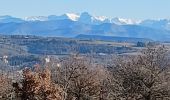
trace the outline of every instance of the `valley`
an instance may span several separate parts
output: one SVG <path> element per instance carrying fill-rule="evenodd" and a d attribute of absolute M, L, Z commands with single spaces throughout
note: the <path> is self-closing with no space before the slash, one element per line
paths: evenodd
<path fill-rule="evenodd" d="M 41 61 L 45 58 L 43 57 L 52 56 L 58 58 L 68 57 L 69 56 L 75 54 L 83 55 L 85 56 L 92 55 L 98 57 L 95 59 L 99 60 L 102 56 L 106 57 L 110 55 L 132 55 L 136 54 L 137 55 L 140 51 L 144 49 L 148 46 L 152 46 L 159 45 L 159 43 L 149 39 L 139 38 L 135 38 L 117 37 L 95 36 L 89 35 L 91 36 L 85 35 L 81 35 L 74 38 L 51 37 L 45 37 L 29 35 L 1 35 L 0 40 L 0 56 L 2 59 L 4 55 L 8 56 L 8 60 L 10 65 L 13 66 L 20 66 L 22 67 L 27 66 L 31 66 L 37 63 L 41 63 Z M 2 64 L 2 60 L 1 58 L 1 62 Z"/>

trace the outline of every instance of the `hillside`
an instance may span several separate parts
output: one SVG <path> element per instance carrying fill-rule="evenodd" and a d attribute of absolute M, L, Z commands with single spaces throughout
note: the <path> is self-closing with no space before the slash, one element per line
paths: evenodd
<path fill-rule="evenodd" d="M 11 65 L 29 65 L 27 64 L 32 65 L 31 63 L 35 64 L 35 63 L 40 61 L 42 60 L 41 58 L 48 55 L 59 56 L 67 56 L 69 55 L 78 53 L 82 55 L 92 54 L 97 55 L 121 54 L 126 53 L 131 53 L 136 52 L 141 49 L 136 48 L 138 42 L 146 43 L 151 42 L 149 39 L 137 38 L 117 37 L 113 37 L 95 36 L 79 35 L 78 37 L 72 38 L 51 37 L 44 37 L 28 35 L 1 35 L 0 38 L 0 56 L 2 59 L 4 55 L 7 55 Z"/>
<path fill-rule="evenodd" d="M 150 42 L 154 40 L 144 38 L 140 38 L 126 37 L 121 37 L 107 36 L 93 35 L 86 35 L 80 34 L 82 35 L 79 35 L 75 37 L 76 39 L 87 40 L 94 40 L 103 41 L 118 42 L 129 42 L 127 43 L 131 42 L 130 43 L 145 42 Z"/>

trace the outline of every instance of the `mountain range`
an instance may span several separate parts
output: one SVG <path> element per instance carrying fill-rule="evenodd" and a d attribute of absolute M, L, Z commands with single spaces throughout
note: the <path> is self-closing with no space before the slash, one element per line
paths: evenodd
<path fill-rule="evenodd" d="M 110 36 L 127 37 L 143 38 L 147 38 L 155 40 L 169 40 L 170 36 L 170 19 L 150 20 L 151 19 L 145 20 L 137 20 L 118 18 L 111 18 L 103 16 L 93 16 L 86 12 L 85 12 L 81 14 L 79 14 L 67 13 L 59 16 L 55 15 L 45 16 L 34 16 L 22 18 L 18 18 L 6 15 L 7 16 L 0 16 L 0 34 L 11 35 L 29 35 L 50 36 L 70 37 L 74 37 L 81 34 L 90 35 Z"/>

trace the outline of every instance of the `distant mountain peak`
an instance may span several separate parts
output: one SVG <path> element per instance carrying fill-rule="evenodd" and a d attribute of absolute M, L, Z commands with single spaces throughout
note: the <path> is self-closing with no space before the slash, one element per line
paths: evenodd
<path fill-rule="evenodd" d="M 104 16 L 95 16 L 95 19 L 102 21 L 104 21 L 108 19 L 108 17 Z"/>
<path fill-rule="evenodd" d="M 149 20 L 145 20 L 140 23 L 141 26 L 150 27 L 151 28 L 164 30 L 163 29 L 170 31 L 170 20 L 168 19 L 159 19 L 155 20 L 147 19 Z"/>
<path fill-rule="evenodd" d="M 43 16 L 32 16 L 28 17 L 25 17 L 24 20 L 27 21 L 47 21 L 49 19 L 47 17 Z"/>
<path fill-rule="evenodd" d="M 141 37 L 155 39 L 155 40 L 168 38 L 169 40 L 170 34 L 170 20 L 168 19 L 157 19 L 151 20 L 151 19 L 140 21 L 141 20 L 137 20 L 122 18 L 111 18 L 104 16 L 98 16 L 92 15 L 87 12 L 84 12 L 80 14 L 72 13 L 66 13 L 62 15 L 38 16 L 34 16 L 22 18 L 18 18 L 7 15 L 3 16 L 0 16 L 0 22 L 1 26 L 0 29 L 0 33 L 5 34 L 36 34 L 44 36 L 44 35 L 48 36 L 52 35 L 53 36 L 66 36 L 71 37 L 79 34 L 102 35 L 121 36 L 130 37 L 132 36 L 137 37 Z M 27 23 L 30 22 L 32 23 Z"/>
<path fill-rule="evenodd" d="M 0 16 L 0 19 L 8 18 L 12 18 L 12 16 L 6 15 L 2 16 Z"/>
<path fill-rule="evenodd" d="M 80 16 L 76 14 L 72 13 L 66 13 L 65 15 L 70 19 L 73 21 L 77 21 L 78 20 Z"/>
<path fill-rule="evenodd" d="M 138 21 L 130 19 L 118 18 L 109 18 L 105 16 L 96 16 L 92 15 L 87 12 L 84 12 L 80 14 L 72 13 L 66 13 L 60 16 L 55 15 L 45 16 L 32 16 L 26 17 L 20 20 L 27 21 L 43 21 L 58 20 L 68 19 L 73 21 L 77 21 L 87 24 L 95 24 L 110 23 L 114 23 L 119 25 L 134 24 L 138 24 L 141 22 L 139 21 Z M 17 18 L 7 15 L 5 16 L 0 16 L 0 20 L 9 19 L 15 19 Z M 11 20 L 14 21 L 15 23 L 15 20 Z M 17 20 L 19 19 L 18 17 Z"/>
<path fill-rule="evenodd" d="M 106 23 L 110 23 L 110 19 L 108 17 L 104 16 L 94 16 L 88 13 L 89 12 L 84 12 L 82 13 L 81 13 L 80 17 L 78 21 L 79 21 L 86 24 L 99 24 Z"/>
<path fill-rule="evenodd" d="M 80 14 L 82 15 L 80 16 L 91 16 L 88 12 L 84 12 Z"/>
<path fill-rule="evenodd" d="M 141 20 L 135 20 L 131 19 L 119 18 L 115 17 L 117 18 L 113 18 L 112 21 L 114 23 L 120 25 L 126 25 L 126 24 L 130 25 L 137 24 L 141 23 Z"/>
<path fill-rule="evenodd" d="M 0 23 L 4 23 L 15 22 L 19 23 L 25 21 L 20 18 L 13 17 L 8 15 L 3 15 L 5 16 L 0 16 Z"/>

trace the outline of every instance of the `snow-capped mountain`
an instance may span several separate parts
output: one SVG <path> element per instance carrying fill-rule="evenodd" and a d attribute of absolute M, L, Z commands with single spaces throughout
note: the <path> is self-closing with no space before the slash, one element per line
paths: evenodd
<path fill-rule="evenodd" d="M 119 25 L 134 24 L 138 24 L 139 22 L 140 21 L 136 21 L 131 19 L 115 18 L 109 18 L 105 16 L 93 16 L 86 12 L 80 14 L 68 13 L 58 16 L 57 15 L 43 16 L 31 16 L 23 18 L 17 18 L 10 16 L 0 16 L 0 22 L 3 23 L 9 22 L 13 22 L 32 21 L 32 22 L 35 21 L 46 21 L 57 20 L 61 20 L 68 19 L 72 21 L 76 21 L 87 24 L 95 24 L 110 23 L 114 23 Z"/>
<path fill-rule="evenodd" d="M 84 12 L 80 14 L 71 13 L 67 13 L 60 16 L 53 15 L 47 16 L 32 16 L 23 18 L 22 20 L 27 21 L 46 21 L 57 20 L 61 20 L 68 19 L 74 21 L 76 21 L 87 24 L 95 24 L 110 23 L 114 23 L 119 25 L 134 24 L 138 24 L 139 22 L 140 21 L 136 21 L 131 19 L 115 18 L 111 18 L 104 16 L 93 16 L 86 12 Z"/>
<path fill-rule="evenodd" d="M 85 12 L 81 14 L 78 21 L 86 24 L 98 24 L 105 23 L 107 19 L 107 17 L 103 16 L 93 16 L 86 12 Z M 110 23 L 109 20 L 108 22 Z"/>
<path fill-rule="evenodd" d="M 80 34 L 94 35 L 115 36 L 127 37 L 148 38 L 158 40 L 160 40 L 166 38 L 170 38 L 170 20 L 166 19 L 158 20 L 145 20 L 141 21 L 137 20 L 120 18 L 111 18 L 103 16 L 94 16 L 86 12 L 80 14 L 68 13 L 58 16 L 57 15 L 43 16 L 35 16 L 22 18 L 18 18 L 10 16 L 0 16 L 0 33 L 3 34 L 21 34 L 19 35 L 26 34 L 32 35 L 49 36 L 58 36 L 69 37 L 73 37 Z"/>
<path fill-rule="evenodd" d="M 58 20 L 62 20 L 67 19 L 73 21 L 75 21 L 87 24 L 96 24 L 109 23 L 113 23 L 119 25 L 138 25 L 154 28 L 159 28 L 163 29 L 162 28 L 170 30 L 170 20 L 165 19 L 157 20 L 142 20 L 144 21 L 138 20 L 129 19 L 114 17 L 116 18 L 111 18 L 104 16 L 94 16 L 86 12 L 84 12 L 80 14 L 71 13 L 67 13 L 59 16 L 55 15 L 45 16 L 33 16 L 22 18 L 18 18 L 6 15 L 7 16 L 0 16 L 0 22 L 2 23 L 15 22 L 32 21 L 45 21 Z"/>
<path fill-rule="evenodd" d="M 26 17 L 22 20 L 29 21 L 45 21 L 56 20 L 60 20 L 69 19 L 73 21 L 77 21 L 78 20 L 80 16 L 76 14 L 71 13 L 67 13 L 65 14 L 64 14 L 60 16 L 53 15 L 47 16 L 34 16 Z"/>

